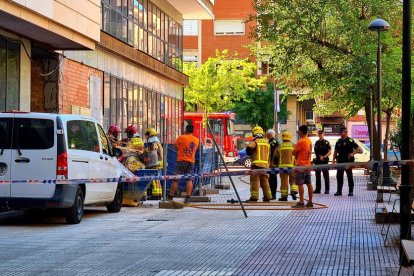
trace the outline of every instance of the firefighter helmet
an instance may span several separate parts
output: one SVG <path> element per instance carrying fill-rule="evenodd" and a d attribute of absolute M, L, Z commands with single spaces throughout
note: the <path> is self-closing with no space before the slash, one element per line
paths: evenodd
<path fill-rule="evenodd" d="M 108 134 L 111 135 L 117 136 L 121 131 L 120 127 L 117 125 L 111 125 L 108 130 Z"/>
<path fill-rule="evenodd" d="M 291 141 L 292 137 L 291 138 L 291 133 L 287 131 L 286 131 L 282 133 L 282 140 L 285 141 Z"/>
<path fill-rule="evenodd" d="M 263 130 L 260 126 L 257 126 L 253 128 L 252 131 L 253 136 L 262 135 L 264 135 L 264 131 Z"/>
<path fill-rule="evenodd" d="M 135 125 L 133 124 L 129 126 L 125 129 L 125 133 L 128 133 L 126 134 L 132 137 L 136 132 L 137 134 L 137 129 Z"/>
<path fill-rule="evenodd" d="M 150 137 L 155 136 L 157 135 L 157 131 L 153 128 L 148 128 L 145 133 L 145 135 Z"/>

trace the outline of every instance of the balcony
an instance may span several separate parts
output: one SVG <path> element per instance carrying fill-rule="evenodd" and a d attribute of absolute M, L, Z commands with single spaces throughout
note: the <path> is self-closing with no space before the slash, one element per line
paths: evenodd
<path fill-rule="evenodd" d="M 183 15 L 183 19 L 213 19 L 214 17 L 213 10 L 214 0 L 166 0 Z"/>

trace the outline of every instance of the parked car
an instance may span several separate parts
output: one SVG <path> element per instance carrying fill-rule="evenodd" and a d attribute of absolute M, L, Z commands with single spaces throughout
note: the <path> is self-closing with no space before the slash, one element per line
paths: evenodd
<path fill-rule="evenodd" d="M 85 116 L 38 113 L 12 112 L 8 113 L 0 113 L 0 180 L 43 180 L 66 179 L 119 178 L 122 174 L 122 169 L 114 153 L 120 151 L 111 147 L 109 141 L 103 129 L 95 120 Z M 122 204 L 122 187 L 118 182 L 90 183 L 85 182 L 81 184 L 64 184 L 42 183 L 38 184 L 24 183 L 0 184 L 0 206 L 5 206 L 9 209 L 31 209 L 60 208 L 64 210 L 67 223 L 76 224 L 82 220 L 85 204 L 105 204 L 108 212 L 120 212 Z"/>
<path fill-rule="evenodd" d="M 234 164 L 237 164 L 242 165 L 246 168 L 250 168 L 251 166 L 251 157 L 247 155 L 246 150 L 247 149 L 243 149 L 238 151 L 239 159 L 234 162 Z"/>
<path fill-rule="evenodd" d="M 356 154 L 355 157 L 355 162 L 368 162 L 370 159 L 370 151 L 368 147 L 364 144 L 358 140 L 354 139 L 358 145 L 362 149 L 362 153 Z M 333 155 L 335 147 L 336 142 L 340 139 L 340 136 L 331 136 L 325 135 L 325 139 L 331 144 L 332 149 L 332 153 L 329 158 L 329 161 L 332 162 L 333 160 Z M 320 138 L 318 137 L 312 137 L 314 136 L 308 138 L 312 141 L 312 161 L 315 157 L 314 148 L 315 142 Z"/>

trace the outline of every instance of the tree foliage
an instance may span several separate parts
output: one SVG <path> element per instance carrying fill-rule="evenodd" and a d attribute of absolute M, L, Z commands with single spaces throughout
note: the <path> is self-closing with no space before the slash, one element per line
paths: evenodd
<path fill-rule="evenodd" d="M 390 31 L 382 34 L 384 95 L 382 100 L 384 105 L 384 110 L 399 104 L 398 94 L 400 90 L 401 68 L 401 50 L 400 46 L 401 22 L 401 1 L 397 0 L 303 0 L 299 1 L 279 0 L 266 0 L 255 2 L 255 7 L 258 13 L 257 18 L 259 23 L 256 32 L 259 43 L 254 48 L 258 55 L 274 64 L 276 77 L 290 81 L 290 87 L 306 87 L 310 92 L 307 97 L 317 99 L 316 111 L 322 115 L 329 115 L 334 111 L 340 111 L 345 117 L 352 116 L 363 107 L 369 94 L 375 89 L 376 77 L 376 60 L 377 34 L 369 31 L 367 27 L 371 20 L 380 17 L 388 21 L 392 27 Z"/>
<path fill-rule="evenodd" d="M 268 82 L 265 89 L 259 89 L 255 91 L 247 93 L 245 99 L 234 104 L 233 111 L 237 114 L 237 118 L 252 126 L 259 125 L 266 129 L 273 128 L 274 122 L 274 86 L 272 82 Z M 286 98 L 281 100 L 280 112 L 278 112 L 278 120 L 281 121 L 288 119 L 289 112 L 287 110 Z"/>
<path fill-rule="evenodd" d="M 185 89 L 186 110 L 193 110 L 197 107 L 206 113 L 223 111 L 232 109 L 234 102 L 243 100 L 250 91 L 254 91 L 263 85 L 263 78 L 255 78 L 256 65 L 247 59 L 239 59 L 236 54 L 230 55 L 227 49 L 222 52 L 216 51 L 216 57 L 211 57 L 199 67 L 192 63 L 184 63 L 184 73 L 189 76 L 189 84 Z"/>
<path fill-rule="evenodd" d="M 363 108 L 368 112 L 370 95 L 376 95 L 376 64 L 377 34 L 368 30 L 369 23 L 376 18 L 383 18 L 391 24 L 391 31 L 381 33 L 382 50 L 383 94 L 381 99 L 374 98 L 374 102 L 382 101 L 382 111 L 389 117 L 400 104 L 401 80 L 401 38 L 402 26 L 401 22 L 402 6 L 400 0 L 277 0 L 263 0 L 254 3 L 258 15 L 254 19 L 258 21 L 258 27 L 253 31 L 257 36 L 258 43 L 251 48 L 262 58 L 275 66 L 274 74 L 277 78 L 283 80 L 290 89 L 305 88 L 309 92 L 302 97 L 315 99 L 316 103 L 314 110 L 320 115 L 330 115 L 337 110 L 345 117 L 353 116 L 358 111 Z M 375 155 L 379 157 L 379 149 L 374 149 Z"/>

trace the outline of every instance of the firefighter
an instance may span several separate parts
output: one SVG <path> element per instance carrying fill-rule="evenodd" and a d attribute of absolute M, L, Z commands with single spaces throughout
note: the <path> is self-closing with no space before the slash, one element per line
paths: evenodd
<path fill-rule="evenodd" d="M 155 169 L 159 171 L 163 169 L 163 149 L 162 145 L 159 140 L 157 131 L 153 128 L 148 128 L 145 133 L 145 136 L 147 140 L 146 149 L 147 154 L 148 152 L 148 164 L 146 164 L 146 169 Z M 151 193 L 153 199 L 157 198 L 161 198 L 162 194 L 162 189 L 160 180 L 154 180 L 153 183 Z"/>
<path fill-rule="evenodd" d="M 119 126 L 115 125 L 111 125 L 108 130 L 108 137 L 110 141 L 112 147 L 114 148 L 118 146 L 119 144 L 119 133 L 121 133 L 121 130 Z"/>
<path fill-rule="evenodd" d="M 292 153 L 295 145 L 291 141 L 291 134 L 286 131 L 282 133 L 282 142 L 276 151 L 275 155 L 279 161 L 278 168 L 292 168 L 295 163 L 295 158 Z M 290 173 L 280 172 L 281 188 L 280 187 L 281 197 L 277 200 L 282 201 L 288 201 L 289 185 L 290 183 L 291 196 L 293 200 L 297 200 L 298 187 L 295 183 L 295 176 L 292 170 Z"/>
<path fill-rule="evenodd" d="M 268 140 L 264 138 L 264 134 L 263 129 L 259 126 L 257 126 L 252 129 L 253 140 L 247 146 L 246 150 L 247 154 L 251 156 L 252 164 L 251 169 L 254 170 L 261 169 L 265 169 L 269 168 L 270 146 Z M 260 174 L 254 174 L 250 175 L 251 192 L 251 196 L 248 202 L 257 202 L 259 197 L 259 184 L 262 189 L 264 195 L 263 200 L 265 202 L 269 202 L 272 197 L 271 191 L 269 185 L 269 175 L 266 173 L 262 173 Z"/>
<path fill-rule="evenodd" d="M 135 134 L 138 132 L 137 127 L 133 124 L 129 125 L 125 130 L 126 135 L 127 133 L 127 142 L 128 142 L 134 137 L 134 133 Z"/>
<path fill-rule="evenodd" d="M 271 168 L 276 168 L 278 163 L 277 157 L 276 159 L 275 157 L 275 153 L 277 148 L 278 148 L 279 144 L 278 140 L 275 137 L 276 133 L 273 129 L 269 129 L 266 133 L 266 138 L 268 139 L 270 146 L 270 155 L 269 164 Z M 277 183 L 277 173 L 269 173 L 269 183 L 272 195 L 272 200 L 276 199 Z"/>

